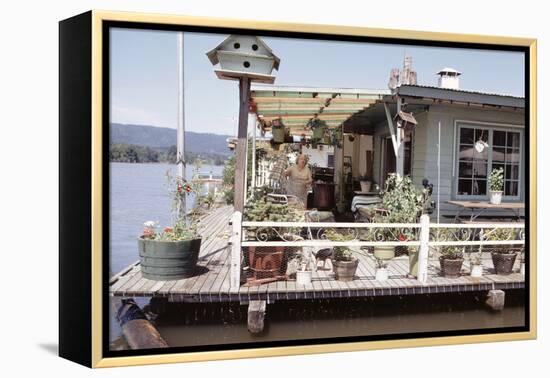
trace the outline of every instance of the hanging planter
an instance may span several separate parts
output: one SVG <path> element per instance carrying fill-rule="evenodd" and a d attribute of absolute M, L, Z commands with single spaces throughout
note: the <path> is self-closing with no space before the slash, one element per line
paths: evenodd
<path fill-rule="evenodd" d="M 272 128 L 273 142 L 276 143 L 280 144 L 285 142 L 285 128 L 283 123 L 281 119 L 279 117 L 278 119 L 274 119 L 272 122 Z"/>
<path fill-rule="evenodd" d="M 312 138 L 319 141 L 323 139 L 325 135 L 327 129 L 327 125 L 325 121 L 315 118 L 308 123 L 308 125 L 311 129 L 313 133 Z"/>

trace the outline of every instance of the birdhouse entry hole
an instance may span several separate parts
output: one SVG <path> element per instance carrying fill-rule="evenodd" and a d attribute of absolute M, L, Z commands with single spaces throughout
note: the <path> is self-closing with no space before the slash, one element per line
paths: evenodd
<path fill-rule="evenodd" d="M 243 63 L 243 64 L 245 68 L 249 68 L 250 66 L 250 62 L 246 61 Z"/>
<path fill-rule="evenodd" d="M 253 44 L 252 47 L 253 50 L 256 51 L 258 50 L 258 45 L 257 44 Z"/>
<path fill-rule="evenodd" d="M 237 43 L 233 43 L 235 44 L 233 45 L 235 49 L 239 49 L 240 47 L 240 43 L 236 42 Z"/>

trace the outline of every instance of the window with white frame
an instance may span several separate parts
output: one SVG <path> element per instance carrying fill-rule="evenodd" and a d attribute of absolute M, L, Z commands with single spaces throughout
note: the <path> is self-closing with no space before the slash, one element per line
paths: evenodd
<path fill-rule="evenodd" d="M 521 148 L 520 144 L 521 134 L 519 130 L 494 128 L 482 125 L 461 125 L 458 129 L 458 144 L 457 165 L 458 170 L 456 190 L 456 196 L 465 196 L 484 197 L 488 195 L 488 176 L 493 169 L 502 167 L 504 171 L 504 196 L 519 197 L 519 187 Z"/>

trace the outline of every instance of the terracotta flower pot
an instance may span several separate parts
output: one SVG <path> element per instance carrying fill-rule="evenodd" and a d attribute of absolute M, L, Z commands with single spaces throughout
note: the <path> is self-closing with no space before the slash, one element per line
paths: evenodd
<path fill-rule="evenodd" d="M 456 259 L 449 259 L 440 257 L 440 262 L 441 272 L 444 277 L 449 278 L 456 278 L 460 277 L 461 269 L 463 264 L 464 258 Z"/>
<path fill-rule="evenodd" d="M 333 260 L 332 263 L 333 267 L 333 271 L 335 275 L 335 279 L 341 281 L 352 281 L 355 275 L 356 270 L 358 266 L 359 260 L 354 257 L 351 261 L 347 261 Z"/>
<path fill-rule="evenodd" d="M 491 253 L 492 258 L 494 267 L 497 274 L 504 275 L 512 273 L 512 271 L 517 255 L 516 253 Z"/>

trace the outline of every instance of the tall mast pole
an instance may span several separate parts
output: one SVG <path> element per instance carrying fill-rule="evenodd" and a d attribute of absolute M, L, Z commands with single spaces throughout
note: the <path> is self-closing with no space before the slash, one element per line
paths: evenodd
<path fill-rule="evenodd" d="M 186 167 L 185 154 L 185 122 L 184 99 L 184 32 L 177 32 L 177 83 L 178 87 L 177 104 L 177 160 L 176 162 L 177 166 L 176 175 L 184 181 L 186 179 L 185 172 Z M 184 195 L 179 206 L 178 215 L 181 220 L 186 214 L 186 200 Z"/>

